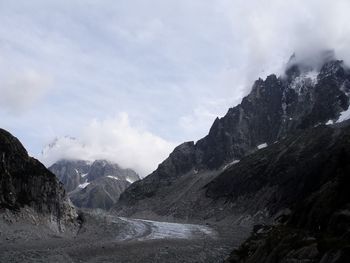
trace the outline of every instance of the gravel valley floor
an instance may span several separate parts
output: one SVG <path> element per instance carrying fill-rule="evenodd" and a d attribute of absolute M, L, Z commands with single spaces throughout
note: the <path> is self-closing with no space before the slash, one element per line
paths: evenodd
<path fill-rule="evenodd" d="M 66 236 L 50 234 L 35 233 L 36 230 L 28 225 L 12 226 L 17 228 L 12 235 L 8 233 L 0 235 L 0 262 L 91 262 L 222 262 L 232 249 L 240 244 L 249 233 L 249 229 L 239 226 L 221 226 L 213 224 L 185 224 L 126 218 L 103 214 L 84 214 L 84 223 L 74 236 Z"/>

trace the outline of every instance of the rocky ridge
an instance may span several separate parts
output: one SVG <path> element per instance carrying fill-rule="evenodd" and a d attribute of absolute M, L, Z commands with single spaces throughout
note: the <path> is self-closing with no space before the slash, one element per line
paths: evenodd
<path fill-rule="evenodd" d="M 59 179 L 64 185 L 72 201 L 77 207 L 88 208 L 99 208 L 107 210 L 114 205 L 119 198 L 120 194 L 132 183 L 140 179 L 137 173 L 130 169 L 124 169 L 114 163 L 104 160 L 97 160 L 92 162 L 81 160 L 61 160 L 48 167 Z"/>
<path fill-rule="evenodd" d="M 265 209 L 270 216 L 274 215 L 275 220 L 273 226 L 260 225 L 256 226 L 250 238 L 233 252 L 226 262 L 348 262 L 350 258 L 350 196 L 348 192 L 350 185 L 350 120 L 340 125 L 330 126 L 322 125 L 288 137 L 284 140 L 245 158 L 239 163 L 231 167 L 206 186 L 206 194 L 216 200 L 254 210 Z"/>
<path fill-rule="evenodd" d="M 245 97 L 239 105 L 228 110 L 227 114 L 222 118 L 215 120 L 207 136 L 197 142 L 187 142 L 177 147 L 164 162 L 160 164 L 154 172 L 142 180 L 131 185 L 121 196 L 119 201 L 114 209 L 115 212 L 125 215 L 141 214 L 145 210 L 163 216 L 173 216 L 183 218 L 198 216 L 190 211 L 203 200 L 203 186 L 211 182 L 222 170 L 246 156 L 258 150 L 297 132 L 322 124 L 336 122 L 340 115 L 349 108 L 350 79 L 350 72 L 343 62 L 327 57 L 319 68 L 305 67 L 291 59 L 286 69 L 285 74 L 279 77 L 271 75 L 264 80 L 260 79 L 255 82 L 249 95 Z M 205 217 L 211 217 L 208 213 Z"/>
<path fill-rule="evenodd" d="M 66 194 L 63 186 L 49 170 L 37 160 L 28 156 L 27 152 L 18 139 L 13 136 L 7 131 L 0 129 L 0 154 L 1 158 L 0 171 L 0 205 L 1 213 L 7 218 L 11 218 L 12 214 L 14 219 L 18 216 L 25 218 L 30 217 L 30 214 L 41 219 L 46 218 L 47 223 L 53 225 L 59 231 L 64 231 L 66 224 L 74 223 L 76 219 L 77 215 L 74 208 Z"/>

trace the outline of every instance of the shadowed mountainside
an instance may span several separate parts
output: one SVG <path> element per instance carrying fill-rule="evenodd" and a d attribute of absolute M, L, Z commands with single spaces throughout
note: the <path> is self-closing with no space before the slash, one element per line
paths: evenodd
<path fill-rule="evenodd" d="M 350 196 L 348 192 L 350 188 L 350 121 L 341 125 L 347 127 L 329 127 L 321 126 L 291 137 L 245 158 L 238 164 L 230 168 L 215 179 L 207 187 L 207 195 L 215 199 L 223 199 L 228 203 L 240 203 L 239 199 L 247 198 L 255 209 L 265 208 L 272 215 L 279 212 L 275 226 L 256 226 L 251 237 L 238 249 L 233 252 L 227 262 L 349 262 L 350 256 Z"/>
<path fill-rule="evenodd" d="M 0 208 L 9 210 L 14 212 L 18 212 L 25 207 L 30 207 L 36 212 L 43 215 L 51 217 L 60 227 L 61 223 L 72 222 L 77 218 L 75 211 L 68 198 L 62 185 L 50 171 L 45 168 L 43 164 L 33 158 L 28 156 L 27 152 L 18 139 L 13 136 L 7 131 L 0 129 L 0 155 L 1 159 L 0 170 Z"/>

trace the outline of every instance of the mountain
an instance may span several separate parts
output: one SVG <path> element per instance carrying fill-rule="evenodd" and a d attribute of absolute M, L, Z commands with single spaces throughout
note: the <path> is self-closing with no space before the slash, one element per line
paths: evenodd
<path fill-rule="evenodd" d="M 81 183 L 83 183 L 85 175 L 87 175 L 90 169 L 91 163 L 92 162 L 80 160 L 60 160 L 49 167 L 49 170 L 57 176 L 59 180 L 63 183 L 67 192 L 70 192 L 77 188 Z"/>
<path fill-rule="evenodd" d="M 121 180 L 115 177 L 111 176 L 104 177 L 100 177 L 94 180 L 87 183 L 81 188 L 78 187 L 77 189 L 69 193 L 69 196 L 74 204 L 79 207 L 90 208 L 100 208 L 105 210 L 109 210 L 118 200 L 121 193 L 129 186 L 130 186 L 130 182 L 126 180 Z"/>
<path fill-rule="evenodd" d="M 28 156 L 27 152 L 19 140 L 3 129 L 0 129 L 0 155 L 1 159 L 0 172 L 0 206 L 1 212 L 11 211 L 16 215 L 20 214 L 32 219 L 37 216 L 41 219 L 45 219 L 45 223 L 52 225 L 60 231 L 64 230 L 66 224 L 73 223 L 77 216 L 74 208 L 71 204 L 61 183 L 56 179 L 55 175 L 48 170 L 37 160 Z M 29 215 L 29 210 L 33 212 Z"/>
<path fill-rule="evenodd" d="M 291 60 L 286 68 L 285 74 L 279 77 L 271 75 L 264 80 L 260 79 L 255 82 L 249 95 L 242 99 L 242 103 L 230 109 L 223 118 L 215 120 L 207 136 L 197 142 L 187 142 L 177 147 L 163 163 L 151 174 L 142 180 L 131 185 L 121 196 L 115 210 L 122 214 L 130 215 L 140 213 L 144 210 L 149 210 L 161 215 L 172 215 L 182 217 L 188 216 L 191 210 L 188 206 L 189 203 L 195 203 L 202 187 L 218 175 L 221 169 L 266 145 L 270 145 L 292 133 L 324 123 L 329 123 L 337 120 L 342 112 L 348 110 L 350 87 L 350 71 L 341 60 L 328 59 L 318 68 L 307 68 Z M 182 198 L 177 198 L 171 193 L 181 193 Z M 162 206 L 157 205 L 160 200 Z"/>
<path fill-rule="evenodd" d="M 350 262 L 350 197 L 348 193 L 350 168 L 350 113 L 349 103 L 350 85 L 350 71 L 342 61 L 328 58 L 318 67 L 309 67 L 291 60 L 282 76 L 269 75 L 265 80 L 260 79 L 255 82 L 249 95 L 245 97 L 239 105 L 230 109 L 224 117 L 215 120 L 207 136 L 197 142 L 187 142 L 177 146 L 170 155 L 152 174 L 130 186 L 122 195 L 112 211 L 117 214 L 138 217 L 169 218 L 173 217 L 183 220 L 198 220 L 221 224 L 249 226 L 253 228 L 252 235 L 239 248 L 234 250 L 225 262 Z"/>
<path fill-rule="evenodd" d="M 109 176 L 114 177 L 120 180 L 125 180 L 129 182 L 130 183 L 132 183 L 140 179 L 139 175 L 134 171 L 133 170 L 128 168 L 124 169 L 119 166 L 118 164 L 114 163 L 104 160 L 97 160 L 92 163 L 92 164 L 88 173 L 87 176 L 88 181 L 92 181 L 98 178 L 103 177 Z"/>
<path fill-rule="evenodd" d="M 92 162 L 81 160 L 60 160 L 48 168 L 55 174 L 64 185 L 69 194 L 69 196 L 72 201 L 77 207 L 92 208 L 99 208 L 107 210 L 116 203 L 121 193 L 132 183 L 140 179 L 137 173 L 130 169 L 123 169 L 116 164 L 105 160 L 97 160 Z"/>
<path fill-rule="evenodd" d="M 255 82 L 249 95 L 245 97 L 239 105 L 229 109 L 226 115 L 222 118 L 215 120 L 207 136 L 197 142 L 187 142 L 175 148 L 168 158 L 151 174 L 142 180 L 131 185 L 121 196 L 113 211 L 123 215 L 142 215 L 147 211 L 163 216 L 173 216 L 182 218 L 193 217 L 208 217 L 215 216 L 208 212 L 196 214 L 192 208 L 199 206 L 201 202 L 212 203 L 211 198 L 204 197 L 203 187 L 212 181 L 227 166 L 260 149 L 284 138 L 291 134 L 325 123 L 329 124 L 337 121 L 339 117 L 346 114 L 349 107 L 350 79 L 350 71 L 342 61 L 327 57 L 319 67 L 307 67 L 298 63 L 292 58 L 282 76 L 270 75 L 264 80 L 260 79 Z"/>
<path fill-rule="evenodd" d="M 232 209 L 237 213 L 239 208 L 248 210 L 252 213 L 259 211 L 276 218 L 273 226 L 260 225 L 256 226 L 250 238 L 231 254 L 226 262 L 350 262 L 350 196 L 348 192 L 350 188 L 350 120 L 340 125 L 329 126 L 323 125 L 296 133 L 279 142 L 248 156 L 244 157 L 239 163 L 232 165 L 206 186 L 206 195 Z"/>

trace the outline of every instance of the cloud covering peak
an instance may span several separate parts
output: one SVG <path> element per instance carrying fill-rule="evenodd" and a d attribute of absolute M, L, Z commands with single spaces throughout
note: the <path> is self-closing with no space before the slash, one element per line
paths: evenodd
<path fill-rule="evenodd" d="M 350 8 L 349 0 L 249 0 L 131 0 L 85 0 L 32 0 L 13 1 L 0 1 L 0 116 L 2 127 L 9 130 L 23 142 L 33 156 L 38 156 L 42 148 L 56 137 L 60 138 L 66 134 L 76 137 L 79 143 L 61 140 L 62 148 L 46 156 L 45 162 L 78 153 L 89 158 L 106 156 L 125 166 L 133 166 L 140 162 L 139 171 L 149 172 L 168 154 L 174 142 L 197 140 L 207 133 L 216 116 L 222 116 L 229 108 L 240 102 L 241 98 L 248 93 L 254 80 L 272 73 L 281 74 L 291 54 L 295 53 L 306 62 L 310 62 L 314 54 L 327 49 L 334 50 L 335 56 L 350 65 L 350 27 L 348 16 Z M 127 121 L 123 120 L 123 113 L 127 113 Z"/>
<path fill-rule="evenodd" d="M 130 168 L 134 169 L 143 176 L 147 175 L 157 168 L 158 163 L 165 159 L 173 149 L 175 144 L 171 143 L 140 128 L 135 127 L 130 124 L 127 113 L 121 113 L 119 116 L 101 121 L 95 120 L 90 123 L 87 127 L 84 127 L 83 131 L 79 138 L 75 138 L 67 136 L 56 138 L 51 144 L 44 148 L 39 158 L 48 166 L 61 159 L 80 159 L 93 161 L 99 159 L 106 159 L 117 163 L 125 168 Z"/>

